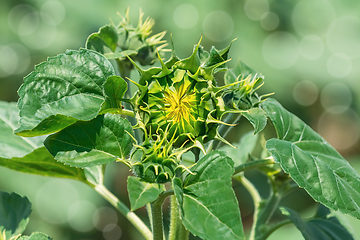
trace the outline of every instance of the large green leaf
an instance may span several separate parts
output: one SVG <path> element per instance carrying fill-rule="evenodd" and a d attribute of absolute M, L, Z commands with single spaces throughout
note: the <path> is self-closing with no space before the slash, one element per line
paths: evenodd
<path fill-rule="evenodd" d="M 36 148 L 42 146 L 42 143 L 45 138 L 43 137 L 25 138 L 18 136 L 13 133 L 15 129 L 19 127 L 18 123 L 19 119 L 18 113 L 19 111 L 15 103 L 0 101 L 0 154 L 0 158 L 7 159 L 14 157 L 22 157 L 30 153 Z"/>
<path fill-rule="evenodd" d="M 249 156 L 253 151 L 256 145 L 258 139 L 258 135 L 254 135 L 253 131 L 252 131 L 245 133 L 240 139 L 238 143 L 232 143 L 233 146 L 237 148 L 230 147 L 232 146 L 225 145 L 221 147 L 221 150 L 226 152 L 229 157 L 234 161 L 236 167 L 244 163 L 248 160 Z"/>
<path fill-rule="evenodd" d="M 96 33 L 91 34 L 88 38 L 86 42 L 86 48 L 94 50 L 103 54 L 109 52 L 109 51 L 114 52 L 117 46 L 118 36 L 118 34 L 116 29 L 117 28 L 112 25 L 107 25 L 105 26 L 100 28 L 98 32 Z"/>
<path fill-rule="evenodd" d="M 131 208 L 132 212 L 133 211 L 146 205 L 147 203 L 155 201 L 158 197 L 160 193 L 161 193 L 166 190 L 165 189 L 164 185 L 153 183 L 143 182 L 140 178 L 129 176 L 128 179 L 127 184 L 127 188 L 129 193 L 129 197 Z"/>
<path fill-rule="evenodd" d="M 267 123 L 267 120 L 265 112 L 262 109 L 258 108 L 252 108 L 247 111 L 242 113 L 243 116 L 253 125 L 254 129 L 254 134 L 256 134 L 263 130 L 265 127 Z"/>
<path fill-rule="evenodd" d="M 199 160 L 195 166 L 190 169 L 195 175 L 189 174 L 185 179 L 183 185 L 179 178 L 174 178 L 173 182 L 173 186 L 176 198 L 181 211 L 183 224 L 189 231 L 205 240 L 215 240 L 222 239 L 233 240 L 245 239 L 242 225 L 238 203 L 232 188 L 231 177 L 234 172 L 234 162 L 222 152 L 217 151 L 213 151 Z"/>
<path fill-rule="evenodd" d="M 105 95 L 103 85 L 109 76 L 115 75 L 114 69 L 109 61 L 101 55 L 93 51 L 84 49 L 77 51 L 70 50 L 55 57 L 48 58 L 48 60 L 36 66 L 34 71 L 24 78 L 24 82 L 18 92 L 20 97 L 18 104 L 20 111 L 20 127 L 16 131 L 17 134 L 24 136 L 33 136 L 49 134 L 60 130 L 74 123 L 78 120 L 91 120 L 97 116 L 105 99 Z"/>
<path fill-rule="evenodd" d="M 313 219 L 306 221 L 302 220 L 299 214 L 295 211 L 288 208 L 282 208 L 282 213 L 288 217 L 300 231 L 306 240 L 345 240 L 343 239 L 349 240 L 353 240 L 353 237 L 344 226 L 342 226 L 339 220 L 335 217 L 330 215 L 330 210 L 322 206 L 320 206 L 315 217 Z"/>
<path fill-rule="evenodd" d="M 40 148 L 36 149 L 23 157 L 15 157 L 7 159 L 5 158 L 0 158 L 0 165 L 8 168 L 14 170 L 26 173 L 36 174 L 38 175 L 54 177 L 68 178 L 80 180 L 84 180 L 85 179 L 83 170 L 78 168 L 67 166 L 60 162 L 56 161 L 52 155 L 48 151 L 44 146 Z"/>
<path fill-rule="evenodd" d="M 22 197 L 15 193 L 9 193 L 0 191 L 0 235 L 4 231 L 7 238 L 10 236 L 15 236 L 23 233 L 28 223 L 31 210 L 31 204 L 26 197 Z"/>
<path fill-rule="evenodd" d="M 66 128 L 59 132 L 49 136 L 44 143 L 46 147 L 53 156 L 55 156 L 55 159 L 68 165 L 78 167 L 90 167 L 96 165 L 104 164 L 112 162 L 118 159 L 123 159 L 128 156 L 133 146 L 133 132 L 132 127 L 128 120 L 124 119 L 119 115 L 106 113 L 105 115 L 100 115 L 96 118 L 90 121 L 80 121 Z"/>
<path fill-rule="evenodd" d="M 80 169 L 72 168 L 56 161 L 52 155 L 47 151 L 43 145 L 44 137 L 39 137 L 25 138 L 14 134 L 13 130 L 17 128 L 19 119 L 18 110 L 15 103 L 11 103 L 0 101 L 0 130 L 2 134 L 0 134 L 0 165 L 10 169 L 22 172 L 56 177 L 72 178 L 82 180 L 83 178 L 83 171 Z"/>
<path fill-rule="evenodd" d="M 32 233 L 30 236 L 23 236 L 18 239 L 19 240 L 52 240 L 52 238 L 47 235 L 43 233 L 37 232 Z"/>
<path fill-rule="evenodd" d="M 318 134 L 297 117 L 286 110 L 275 99 L 269 99 L 260 105 L 265 111 L 272 122 L 280 139 L 271 139 L 267 141 L 266 147 L 274 158 L 281 166 L 285 172 L 290 174 L 291 178 L 301 187 L 305 189 L 315 200 L 320 202 L 326 206 L 335 210 L 339 210 L 360 219 L 360 176 L 340 154 L 332 147 Z"/>

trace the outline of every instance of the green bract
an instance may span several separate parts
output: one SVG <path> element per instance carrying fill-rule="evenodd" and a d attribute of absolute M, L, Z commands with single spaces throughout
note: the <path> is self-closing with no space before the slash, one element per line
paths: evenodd
<path fill-rule="evenodd" d="M 138 146 L 138 150 L 133 154 L 132 165 L 133 170 L 139 177 L 151 182 L 160 182 L 169 181 L 179 163 L 180 155 L 195 146 L 205 152 L 204 144 L 212 140 L 226 141 L 219 135 L 218 128 L 221 124 L 229 125 L 222 121 L 223 114 L 230 113 L 242 113 L 239 107 L 225 107 L 224 98 L 236 91 L 244 93 L 239 98 L 253 95 L 256 87 L 263 77 L 249 74 L 245 79 L 238 77 L 227 85 L 218 87 L 214 74 L 223 70 L 227 70 L 225 64 L 228 60 L 228 54 L 230 46 L 222 50 L 218 50 L 212 47 L 209 53 L 200 46 L 201 39 L 195 47 L 191 56 L 185 59 L 179 59 L 173 48 L 171 59 L 164 63 L 160 57 L 161 68 L 154 67 L 144 71 L 129 57 L 140 74 L 139 83 L 134 83 L 140 88 L 130 101 L 133 106 L 138 123 L 136 127 L 143 130 L 146 139 L 142 146 Z"/>

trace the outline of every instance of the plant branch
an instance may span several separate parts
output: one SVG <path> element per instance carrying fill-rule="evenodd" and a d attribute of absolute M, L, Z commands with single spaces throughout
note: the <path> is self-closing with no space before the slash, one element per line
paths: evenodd
<path fill-rule="evenodd" d="M 141 219 L 133 212 L 122 202 L 102 184 L 97 185 L 93 185 L 91 184 L 94 189 L 112 205 L 129 220 L 138 231 L 144 236 L 146 240 L 151 240 L 153 239 L 153 235 L 149 229 Z"/>
<path fill-rule="evenodd" d="M 150 203 L 150 210 L 151 222 L 153 234 L 153 240 L 162 240 L 164 239 L 164 235 L 163 220 L 162 206 L 166 197 L 167 197 L 174 194 L 174 190 L 168 190 L 159 195 L 159 197 L 154 202 Z"/>
<path fill-rule="evenodd" d="M 256 237 L 256 240 L 265 240 L 276 230 L 285 225 L 292 224 L 291 220 L 287 219 L 282 221 L 281 221 L 273 225 L 268 228 L 267 229 L 265 233 L 258 237 Z"/>
<path fill-rule="evenodd" d="M 266 165 L 273 164 L 275 163 L 273 159 L 274 158 L 269 158 L 271 159 L 266 159 L 256 160 L 244 163 L 240 165 L 235 168 L 235 172 L 234 175 L 244 171 L 252 169 L 261 167 Z"/>
<path fill-rule="evenodd" d="M 254 210 L 253 218 L 253 222 L 249 238 L 249 240 L 254 240 L 255 238 L 256 223 L 259 221 L 257 220 L 259 209 L 261 202 L 261 198 L 257 190 L 253 184 L 242 174 L 243 175 L 238 175 L 233 177 L 244 185 L 243 186 L 247 189 L 253 200 Z"/>

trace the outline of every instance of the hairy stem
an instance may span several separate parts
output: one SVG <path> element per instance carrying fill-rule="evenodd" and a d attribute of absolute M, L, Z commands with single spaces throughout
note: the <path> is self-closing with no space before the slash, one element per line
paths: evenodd
<path fill-rule="evenodd" d="M 170 226 L 169 239 L 167 240 L 188 240 L 189 236 L 189 231 L 184 228 L 182 221 L 180 217 L 180 210 L 176 200 L 176 196 L 171 196 L 170 222 Z"/>
<path fill-rule="evenodd" d="M 162 240 L 164 239 L 163 222 L 162 205 L 163 204 L 156 201 L 152 203 L 151 204 L 151 212 L 152 224 L 153 240 Z"/>
<path fill-rule="evenodd" d="M 144 236 L 146 240 L 151 240 L 153 239 L 153 235 L 150 230 L 143 221 L 122 202 L 114 195 L 104 186 L 104 185 L 101 184 L 97 185 L 93 185 L 93 188 L 112 205 L 129 220 L 138 231 Z"/>

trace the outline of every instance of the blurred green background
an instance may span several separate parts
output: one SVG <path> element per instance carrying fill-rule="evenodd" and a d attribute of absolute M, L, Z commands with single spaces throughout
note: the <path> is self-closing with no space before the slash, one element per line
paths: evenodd
<path fill-rule="evenodd" d="M 120 21 L 119 12 L 124 15 L 126 8 L 130 6 L 130 16 L 134 24 L 137 24 L 139 8 L 156 21 L 154 33 L 167 30 L 166 40 L 170 40 L 169 34 L 172 33 L 175 47 L 179 57 L 184 58 L 190 55 L 194 44 L 203 36 L 202 45 L 208 50 L 213 44 L 219 49 L 227 46 L 231 40 L 238 38 L 231 46 L 230 56 L 233 60 L 229 65 L 234 65 L 238 58 L 265 75 L 265 84 L 260 91 L 267 92 L 276 92 L 274 96 L 289 110 L 297 115 L 318 132 L 331 144 L 360 172 L 359 140 L 360 132 L 359 104 L 360 88 L 360 1 L 350 0 L 202 0 L 195 1 L 155 0 L 124 0 L 120 1 L 106 0 L 61 0 L 1 0 L 0 5 L 0 100 L 17 101 L 18 97 L 16 92 L 26 75 L 31 72 L 34 66 L 49 57 L 63 52 L 67 49 L 78 49 L 84 46 L 87 36 L 96 31 L 111 20 L 116 23 Z M 34 205 L 27 232 L 40 231 L 61 240 L 93 240 L 141 239 L 134 229 L 93 191 L 83 184 L 73 181 L 41 177 L 18 173 L 0 167 L 0 189 L 26 195 Z M 125 202 L 128 202 L 126 194 L 126 178 L 129 174 L 128 170 L 119 164 L 109 164 L 107 175 L 107 186 Z M 304 192 L 300 190 L 285 199 L 284 203 L 296 209 L 307 207 L 304 216 L 311 216 L 314 204 Z M 251 204 L 248 197 L 240 194 L 244 191 L 238 183 L 234 185 L 238 195 L 245 226 L 251 225 Z M 301 233 L 289 226 L 272 235 L 270 239 L 288 239 L 290 233 L 292 239 L 302 239 Z M 359 236 L 360 222 L 350 217 L 345 217 L 353 226 Z M 255 173 L 254 181 L 261 182 Z M 145 210 L 141 209 L 138 214 L 143 214 Z M 165 219 L 168 213 L 165 205 Z"/>

